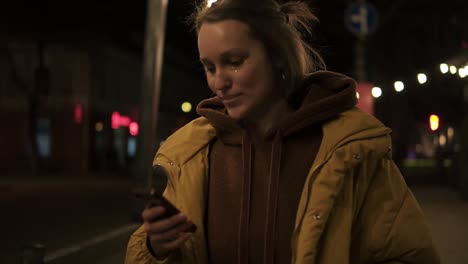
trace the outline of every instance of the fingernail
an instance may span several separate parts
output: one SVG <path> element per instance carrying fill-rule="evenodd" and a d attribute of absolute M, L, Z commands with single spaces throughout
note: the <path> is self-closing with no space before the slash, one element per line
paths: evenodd
<path fill-rule="evenodd" d="M 181 220 L 187 220 L 187 217 L 185 215 L 181 214 L 179 216 L 180 221 Z"/>

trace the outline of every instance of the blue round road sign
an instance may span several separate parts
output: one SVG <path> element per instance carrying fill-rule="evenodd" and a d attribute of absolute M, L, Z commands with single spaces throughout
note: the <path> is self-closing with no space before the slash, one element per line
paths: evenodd
<path fill-rule="evenodd" d="M 376 8 L 371 3 L 366 2 L 362 3 L 356 3 L 351 5 L 345 12 L 345 24 L 348 29 L 349 30 L 356 35 L 360 36 L 364 36 L 374 32 L 377 26 L 378 18 L 378 14 Z"/>

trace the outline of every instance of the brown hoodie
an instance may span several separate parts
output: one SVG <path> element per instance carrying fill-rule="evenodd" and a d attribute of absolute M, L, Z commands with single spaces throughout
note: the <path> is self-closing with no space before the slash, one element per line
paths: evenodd
<path fill-rule="evenodd" d="M 355 82 L 351 78 L 332 72 L 322 71 L 307 75 L 303 87 L 295 96 L 296 101 L 291 103 L 295 106 L 296 111 L 281 121 L 260 140 L 253 142 L 246 131 L 234 120 L 228 116 L 219 98 L 208 99 L 200 103 L 197 110 L 199 114 L 207 118 L 216 129 L 217 137 L 211 146 L 208 206 L 206 219 L 208 247 L 210 263 L 291 263 L 291 235 L 294 227 L 295 215 L 305 179 L 319 149 L 322 138 L 321 124 L 354 106 L 356 102 Z"/>

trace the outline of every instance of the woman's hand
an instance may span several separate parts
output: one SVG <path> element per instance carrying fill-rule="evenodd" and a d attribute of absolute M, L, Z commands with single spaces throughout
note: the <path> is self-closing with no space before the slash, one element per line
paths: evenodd
<path fill-rule="evenodd" d="M 167 257 L 171 251 L 181 247 L 184 243 L 192 234 L 188 232 L 193 223 L 187 219 L 187 217 L 181 213 L 167 218 L 161 218 L 165 212 L 165 208 L 161 206 L 156 206 L 147 208 L 143 211 L 142 216 L 144 222 L 145 230 L 147 233 L 150 244 L 157 259 L 163 259 Z"/>

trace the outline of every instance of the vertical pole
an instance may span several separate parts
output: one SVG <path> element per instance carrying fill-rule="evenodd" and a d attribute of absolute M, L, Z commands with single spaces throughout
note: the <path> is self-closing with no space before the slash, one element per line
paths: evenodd
<path fill-rule="evenodd" d="M 138 149 L 137 174 L 135 175 L 136 183 L 139 185 L 147 186 L 152 173 L 152 160 L 157 148 L 155 143 L 159 104 L 159 97 L 161 88 L 161 84 L 164 44 L 166 19 L 168 0 L 148 0 L 147 8 L 146 29 L 142 83 L 142 88 L 140 104 L 140 121 L 141 133 L 139 139 Z"/>
<path fill-rule="evenodd" d="M 355 63 L 356 77 L 359 83 L 360 82 L 366 82 L 367 80 L 366 64 L 366 60 L 365 49 L 366 49 L 365 44 L 366 44 L 364 35 L 357 38 L 355 48 Z"/>
<path fill-rule="evenodd" d="M 459 135 L 460 139 L 460 148 L 458 156 L 459 156 L 459 178 L 458 183 L 461 197 L 464 201 L 468 201 L 468 142 L 468 116 L 465 115 L 463 119 L 460 127 L 461 127 Z M 468 109 L 468 85 L 465 85 L 463 89 L 464 107 L 466 114 Z"/>

